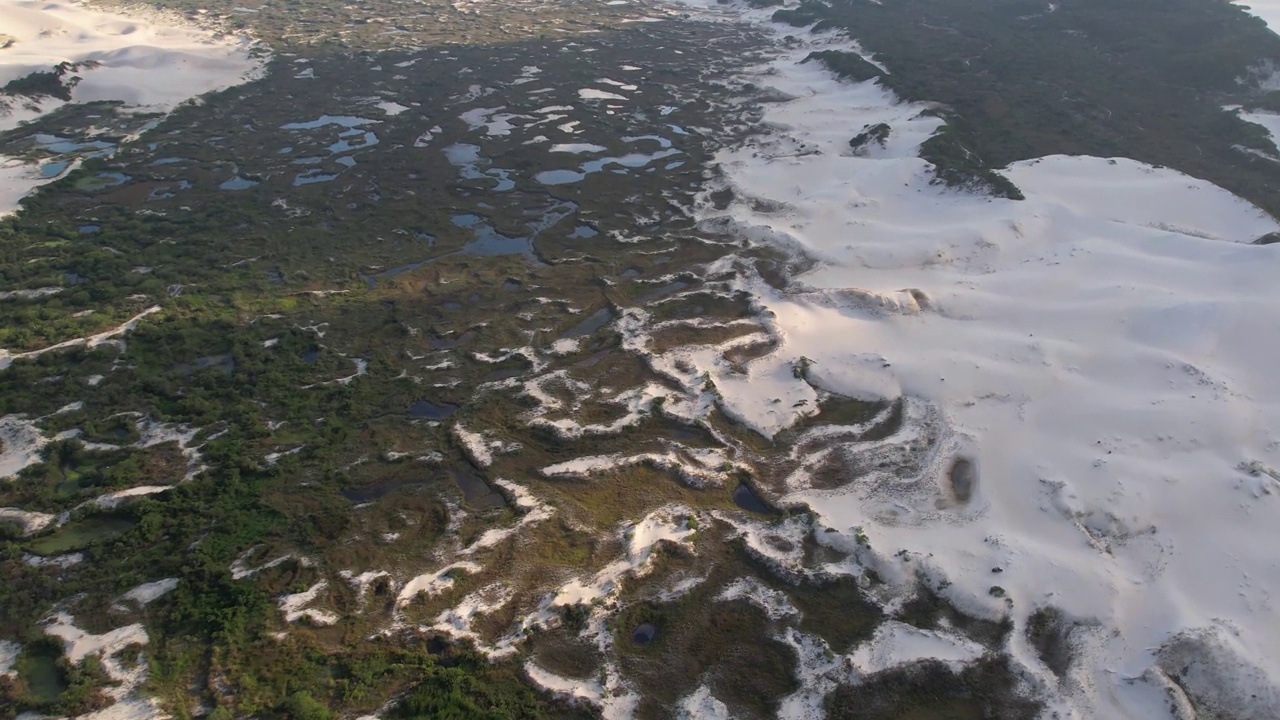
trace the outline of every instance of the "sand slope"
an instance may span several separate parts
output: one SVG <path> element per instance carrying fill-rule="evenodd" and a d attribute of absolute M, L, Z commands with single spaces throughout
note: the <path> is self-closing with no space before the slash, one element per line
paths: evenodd
<path fill-rule="evenodd" d="M 819 258 L 820 266 L 799 278 L 811 291 L 784 294 L 748 277 L 742 281 L 774 315 L 784 340 L 776 354 L 752 364 L 748 379 L 715 378 L 732 411 L 770 435 L 793 420 L 792 400 L 812 393 L 788 368 L 801 355 L 817 361 L 812 373 L 831 389 L 852 394 L 901 390 L 935 408 L 939 430 L 918 426 L 936 452 L 916 478 L 867 477 L 836 493 L 810 490 L 802 473 L 793 478 L 792 498 L 810 503 L 827 523 L 843 531 L 862 525 L 877 551 L 948 582 L 955 601 L 993 616 L 1009 612 L 1020 628 L 1035 607 L 1052 605 L 1097 627 L 1081 645 L 1082 661 L 1061 682 L 1042 664 L 1020 631 L 1008 649 L 1071 718 L 1164 718 L 1176 704 L 1164 679 L 1189 657 L 1201 665 L 1183 683 L 1203 707 L 1243 704 L 1254 717 L 1280 717 L 1280 625 L 1274 622 L 1280 562 L 1269 541 L 1280 518 L 1280 325 L 1280 248 L 1246 244 L 1280 226 L 1258 209 L 1205 181 L 1124 159 L 1055 156 L 1016 164 L 1004 172 L 1028 197 L 1020 203 L 948 191 L 936 186 L 916 147 L 939 122 L 873 84 L 841 84 L 803 57 L 817 46 L 849 46 L 841 38 L 810 37 L 749 78 L 799 98 L 767 107 L 765 121 L 781 130 L 716 158 L 740 199 L 724 215 L 707 206 L 704 217 Z M 967 505 L 950 500 L 940 477 L 956 454 L 970 455 L 980 468 L 977 489 Z M 846 142 L 865 125 L 883 122 L 894 127 L 888 144 L 854 157 Z M 821 152 L 797 154 L 802 143 Z M 763 24 L 768 13 L 745 13 Z"/>

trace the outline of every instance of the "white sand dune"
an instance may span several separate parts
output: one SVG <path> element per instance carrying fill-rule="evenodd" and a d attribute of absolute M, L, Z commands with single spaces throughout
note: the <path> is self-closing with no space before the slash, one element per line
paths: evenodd
<path fill-rule="evenodd" d="M 142 319 L 150 315 L 161 311 L 161 307 L 157 305 L 150 307 L 135 315 L 120 325 L 90 336 L 68 340 L 37 350 L 14 353 L 0 347 L 0 370 L 8 369 L 14 359 L 33 358 L 49 352 L 54 352 L 81 345 L 91 348 L 110 343 L 119 343 L 118 337 L 132 331 Z"/>
<path fill-rule="evenodd" d="M 767 107 L 764 120 L 779 131 L 718 155 L 718 163 L 741 199 L 722 214 L 706 206 L 707 218 L 822 260 L 818 268 L 798 278 L 813 291 L 787 295 L 746 277 L 742 282 L 772 314 L 784 340 L 776 354 L 752 364 L 746 381 L 724 374 L 714 379 L 733 413 L 770 434 L 794 420 L 793 400 L 811 398 L 812 390 L 792 376 L 789 364 L 803 355 L 816 361 L 812 372 L 833 390 L 854 394 L 895 386 L 937 408 L 935 430 L 920 426 L 936 453 L 912 481 L 871 475 L 836 493 L 810 490 L 802 473 L 795 477 L 791 499 L 807 501 L 833 527 L 846 532 L 860 525 L 884 558 L 905 549 L 901 577 L 918 570 L 949 583 L 952 599 L 984 613 L 1009 613 L 1021 629 L 1032 610 L 1049 604 L 1095 624 L 1067 681 L 1059 684 L 1018 631 L 1008 645 L 1020 666 L 1054 697 L 1063 718 L 1168 718 L 1177 704 L 1165 693 L 1192 693 L 1201 708 L 1250 708 L 1242 717 L 1280 717 L 1280 626 L 1273 620 L 1280 591 L 1280 560 L 1268 541 L 1280 519 L 1280 324 L 1280 247 L 1246 244 L 1280 226 L 1256 207 L 1207 182 L 1126 159 L 1054 156 L 1016 164 L 1004 172 L 1028 197 L 1020 203 L 939 189 L 916 148 L 938 124 L 872 83 L 843 84 L 803 58 L 814 46 L 848 44 L 837 37 L 810 37 L 751 78 L 799 98 Z M 947 462 L 959 452 L 974 457 L 980 470 L 977 490 L 967 505 L 953 501 L 941 479 Z M 861 128 L 882 121 L 893 126 L 890 141 L 867 157 L 852 157 L 846 141 Z M 1166 680 L 1181 656 L 1195 657 L 1199 673 L 1178 688 Z M 925 302 L 902 302 L 903 288 L 916 288 Z M 751 198 L 777 201 L 769 212 Z M 801 142 L 820 153 L 796 154 Z M 745 13 L 763 24 L 769 13 Z"/>
<path fill-rule="evenodd" d="M 1242 119 L 1260 126 L 1267 130 L 1273 143 L 1280 147 L 1280 114 L 1265 111 L 1247 112 L 1235 106 L 1231 106 L 1225 109 L 1233 111 Z"/>
<path fill-rule="evenodd" d="M 21 534 L 25 536 L 38 532 L 56 521 L 58 516 L 46 513 L 26 511 L 16 508 L 0 507 L 0 521 L 7 521 L 15 523 L 20 527 Z"/>
<path fill-rule="evenodd" d="M 98 656 L 103 672 L 113 683 L 104 692 L 114 702 L 102 710 L 78 716 L 82 720 L 146 720 L 168 717 L 155 700 L 139 692 L 148 677 L 148 666 L 140 650 L 150 641 L 143 624 L 134 624 L 118 628 L 99 635 L 92 634 L 76 626 L 72 617 L 60 611 L 45 621 L 45 633 L 62 639 L 67 659 L 75 665 L 90 656 Z"/>
<path fill-rule="evenodd" d="M 140 584 L 124 594 L 123 598 L 144 606 L 154 601 L 176 588 L 179 582 L 177 578 L 167 578 L 157 581 Z"/>
<path fill-rule="evenodd" d="M 161 16 L 136 18 L 68 2 L 36 2 L 28 0 L 0 0 L 0 29 L 16 41 L 0 51 L 0 85 L 35 72 L 48 72 L 61 62 L 100 64 L 74 73 L 82 79 L 71 91 L 72 102 L 115 101 L 162 112 L 192 97 L 242 82 L 255 74 L 262 66 L 261 60 L 250 57 L 250 41 L 243 37 L 230 37 L 174 23 L 173 19 Z M 16 210 L 18 201 L 34 188 L 54 178 L 42 178 L 35 166 L 0 156 L 0 216 Z M 0 98 L 0 131 L 11 129 L 64 105 L 63 101 L 47 97 L 34 101 L 23 98 Z"/>
<path fill-rule="evenodd" d="M 28 194 L 33 188 L 57 178 L 43 178 L 38 166 L 19 159 L 0 155 L 0 218 L 16 210 L 20 200 Z M 2 128 L 5 118 L 0 115 L 0 128 Z M 31 113 L 29 117 L 35 117 L 36 113 Z"/>
<path fill-rule="evenodd" d="M 21 650 L 21 646 L 16 642 L 5 640 L 0 640 L 0 677 L 7 677 L 16 679 L 17 675 L 14 666 Z"/>
<path fill-rule="evenodd" d="M 133 105 L 171 106 L 187 98 L 230 85 L 259 65 L 249 57 L 248 39 L 219 36 L 197 28 L 172 25 L 159 18 L 137 19 L 68 2 L 38 2 L 27 0 L 0 0 L 0 13 L 5 33 L 17 39 L 11 46 L 0 51 L 0 85 L 36 71 L 48 71 L 60 62 L 100 62 L 100 67 L 80 72 L 83 79 L 73 91 L 74 101 L 121 100 Z"/>
<path fill-rule="evenodd" d="M 1273 31 L 1280 29 L 1280 0 L 1232 0 L 1238 5 L 1251 14 L 1264 20 Z"/>

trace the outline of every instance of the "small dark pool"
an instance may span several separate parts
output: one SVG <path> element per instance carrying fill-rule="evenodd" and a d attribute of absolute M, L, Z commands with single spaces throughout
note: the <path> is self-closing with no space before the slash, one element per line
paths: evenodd
<path fill-rule="evenodd" d="M 402 488 L 428 484 L 433 479 L 429 477 L 402 477 L 394 478 L 361 487 L 352 487 L 344 488 L 339 491 L 340 495 L 352 503 L 361 504 L 378 500 L 390 493 Z"/>
<path fill-rule="evenodd" d="M 650 292 L 637 297 L 637 301 L 642 303 L 649 302 L 675 292 L 683 290 L 690 287 L 690 283 L 683 281 L 674 281 Z"/>
<path fill-rule="evenodd" d="M 442 420 L 451 416 L 459 407 L 449 403 L 436 403 L 426 400 L 418 400 L 409 405 L 408 411 L 408 415 L 413 418 L 423 418 L 431 420 Z"/>
<path fill-rule="evenodd" d="M 438 350 L 451 349 L 463 343 L 468 341 L 474 336 L 473 332 L 469 331 L 455 338 L 431 334 L 427 335 L 426 339 L 428 346 L 434 350 Z"/>
<path fill-rule="evenodd" d="M 51 161 L 41 166 L 40 173 L 42 178 L 53 178 L 58 176 L 69 166 L 70 161 Z"/>
<path fill-rule="evenodd" d="M 948 479 L 957 502 L 966 503 L 972 498 L 973 492 L 978 481 L 978 471 L 976 463 L 971 458 L 959 457 L 953 461 L 948 473 Z"/>
<path fill-rule="evenodd" d="M 484 378 L 484 382 L 496 382 L 518 377 L 528 372 L 529 368 L 523 364 L 519 366 L 498 368 L 488 373 Z"/>
<path fill-rule="evenodd" d="M 451 472 L 453 479 L 462 492 L 466 504 L 476 510 L 482 510 L 505 506 L 506 502 L 502 495 L 493 491 L 483 477 L 468 468 L 462 468 L 454 467 Z"/>
<path fill-rule="evenodd" d="M 189 376 L 198 370 L 215 369 L 226 375 L 232 374 L 236 368 L 236 364 L 232 354 L 213 355 L 199 358 L 191 363 L 185 363 L 175 366 L 175 370 L 184 376 Z"/>
<path fill-rule="evenodd" d="M 749 512 L 761 514 L 773 514 L 772 508 L 766 504 L 750 486 L 745 483 L 740 483 L 734 490 L 732 496 L 733 502 L 739 507 Z"/>
<path fill-rule="evenodd" d="M 40 649 L 25 651 L 19 675 L 23 681 L 28 695 L 38 701 L 50 703 L 55 702 L 68 688 L 66 673 L 58 663 L 60 655 L 50 648 L 41 647 Z"/>
<path fill-rule="evenodd" d="M 649 644 L 655 640 L 659 629 L 652 623 L 643 623 L 636 627 L 632 634 L 632 641 L 639 645 L 645 645 Z"/>
<path fill-rule="evenodd" d="M 243 190 L 251 188 L 259 184 L 260 182 L 239 176 L 235 176 L 225 181 L 219 185 L 219 188 L 225 190 Z"/>
<path fill-rule="evenodd" d="M 589 316 L 565 333 L 564 338 L 576 338 L 590 335 L 606 325 L 614 319 L 612 308 L 606 307 L 597 311 Z"/>

